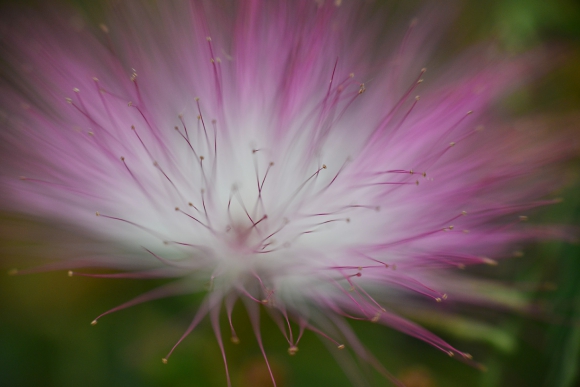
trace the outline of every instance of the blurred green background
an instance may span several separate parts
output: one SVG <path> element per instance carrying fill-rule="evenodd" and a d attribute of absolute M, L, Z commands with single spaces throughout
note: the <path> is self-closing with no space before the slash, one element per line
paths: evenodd
<path fill-rule="evenodd" d="M 110 315 L 93 328 L 89 323 L 95 316 L 158 285 L 160 281 L 147 281 L 68 278 L 64 272 L 21 276 L 0 276 L 0 386 L 225 386 L 225 376 L 220 352 L 209 324 L 205 321 L 178 348 L 167 366 L 160 361 L 186 328 L 200 299 L 197 295 L 177 297 L 148 303 Z M 428 318 L 421 322 L 455 346 L 470 353 L 488 368 L 485 372 L 472 368 L 445 355 L 420 341 L 375 324 L 352 324 L 361 339 L 389 371 L 412 387 L 521 386 L 571 387 L 580 385 L 580 246 L 571 243 L 547 242 L 528 246 L 523 257 L 504 262 L 483 274 L 526 289 L 543 309 L 537 314 L 521 315 L 492 311 L 480 322 L 466 318 L 431 325 Z M 514 117 L 531 116 L 545 122 L 556 131 L 580 125 L 580 3 L 570 0 L 474 0 L 461 2 L 460 12 L 445 39 L 445 49 L 457 52 L 474 42 L 494 40 L 505 51 L 517 53 L 542 45 L 562 48 L 566 58 L 547 75 L 520 90 L 506 100 L 502 107 Z M 347 386 L 352 385 L 326 348 L 314 334 L 306 333 L 296 357 L 288 356 L 286 344 L 273 323 L 264 317 L 262 322 L 265 345 L 280 387 Z M 233 315 L 242 344 L 225 343 L 234 386 L 248 387 L 272 386 L 243 307 L 238 307 Z M 0 218 L 0 267 L 7 270 L 19 264 L 22 244 L 44 228 L 39 222 L 2 214 Z M 558 193 L 565 201 L 536 215 L 534 219 L 564 224 L 580 225 L 580 164 L 574 159 L 565 169 L 568 185 Z M 69 1 L 82 10 L 90 10 L 89 18 L 98 19 L 93 2 Z M 372 386 L 390 385 L 378 375 L 371 375 Z M 39 244 L 38 249 L 52 248 Z"/>

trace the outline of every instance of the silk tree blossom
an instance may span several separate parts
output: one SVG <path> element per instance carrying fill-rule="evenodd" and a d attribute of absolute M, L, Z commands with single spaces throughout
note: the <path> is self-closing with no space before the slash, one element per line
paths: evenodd
<path fill-rule="evenodd" d="M 244 1 L 233 3 L 129 2 L 112 9 L 106 24 L 96 27 L 75 17 L 51 16 L 45 21 L 20 17 L 3 25 L 9 31 L 3 45 L 12 80 L 2 85 L 4 155 L 2 176 L 7 208 L 75 226 L 98 239 L 85 255 L 46 266 L 51 269 L 70 269 L 69 275 L 111 278 L 176 278 L 167 284 L 98 316 L 93 325 L 108 313 L 146 301 L 196 291 L 207 292 L 192 322 L 162 362 L 166 362 L 178 344 L 204 319 L 211 321 L 229 376 L 219 316 L 226 311 L 233 341 L 238 342 L 231 316 L 235 303 L 245 305 L 267 365 L 259 324 L 259 313 L 266 311 L 278 325 L 292 355 L 296 354 L 303 332 L 310 329 L 338 350 L 352 351 L 390 378 L 388 372 L 367 352 L 346 323 L 348 319 L 366 320 L 395 328 L 429 343 L 448 354 L 470 363 L 472 357 L 397 314 L 395 306 L 417 297 L 432 301 L 434 309 L 446 303 L 481 302 L 476 289 L 462 285 L 460 269 L 469 265 L 492 264 L 510 255 L 516 245 L 540 232 L 521 227 L 527 210 L 550 202 L 537 200 L 550 191 L 541 169 L 555 158 L 552 145 L 501 125 L 490 110 L 494 102 L 528 72 L 525 59 L 506 62 L 475 53 L 431 77 L 425 68 L 442 17 L 415 20 L 405 29 L 392 28 L 388 39 L 383 39 L 384 19 L 352 5 L 310 1 L 276 2 Z"/>

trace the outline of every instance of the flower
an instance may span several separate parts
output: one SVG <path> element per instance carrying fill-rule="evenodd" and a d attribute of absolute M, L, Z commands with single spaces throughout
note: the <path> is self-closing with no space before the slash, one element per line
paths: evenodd
<path fill-rule="evenodd" d="M 151 278 L 173 278 L 177 280 L 100 315 L 92 323 L 111 312 L 149 300 L 194 291 L 207 291 L 204 301 L 177 346 L 206 316 L 212 323 L 229 375 L 219 318 L 223 306 L 229 318 L 232 342 L 238 341 L 230 314 L 239 299 L 246 307 L 266 364 L 268 360 L 260 335 L 259 314 L 266 309 L 288 342 L 288 354 L 295 355 L 304 330 L 312 330 L 342 350 L 347 346 L 391 379 L 389 374 L 362 346 L 344 319 L 360 319 L 385 324 L 426 341 L 450 355 L 471 363 L 471 357 L 396 313 L 395 305 L 418 296 L 436 303 L 477 301 L 477 290 L 469 290 L 456 271 L 470 265 L 495 264 L 518 243 L 539 233 L 522 227 L 523 211 L 551 202 L 536 200 L 550 191 L 541 168 L 555 158 L 552 145 L 506 129 L 489 110 L 498 97 L 510 89 L 527 69 L 524 60 L 500 61 L 480 55 L 425 82 L 427 44 L 437 23 L 413 23 L 384 43 L 378 38 L 382 20 L 346 4 L 306 1 L 272 3 L 247 1 L 236 3 L 158 3 L 149 6 L 136 2 L 119 5 L 99 31 L 76 17 L 65 23 L 29 22 L 10 34 L 6 58 L 19 75 L 1 91 L 7 129 L 1 134 L 6 148 L 2 180 L 11 209 L 73 225 L 94 235 L 93 253 L 52 265 L 50 269 L 70 269 L 69 276 Z M 116 273 L 77 271 L 80 267 L 116 269 Z M 101 255 L 104 248 L 116 255 Z"/>

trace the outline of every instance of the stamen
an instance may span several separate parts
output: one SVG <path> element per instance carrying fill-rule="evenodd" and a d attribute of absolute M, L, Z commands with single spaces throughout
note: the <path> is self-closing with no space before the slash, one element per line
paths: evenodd
<path fill-rule="evenodd" d="M 100 217 L 114 220 L 123 222 L 129 224 L 149 233 L 149 234 L 153 235 L 162 240 L 168 239 L 164 237 L 163 236 L 163 235 L 149 228 L 128 220 L 122 218 L 105 215 L 104 215 L 97 211 L 96 213 L 95 213 L 97 217 Z"/>
<path fill-rule="evenodd" d="M 130 77 L 130 79 L 133 83 L 135 86 L 135 88 L 140 106 L 144 106 L 143 101 L 140 90 L 138 84 L 137 79 L 138 75 L 135 69 L 132 69 L 132 73 Z"/>
<path fill-rule="evenodd" d="M 223 103 L 223 95 L 221 82 L 221 78 L 217 66 L 221 61 L 220 59 L 215 57 L 214 54 L 211 37 L 208 36 L 206 39 L 208 43 L 210 54 L 210 60 L 212 64 L 213 68 L 215 85 L 217 91 L 218 103 L 220 107 Z"/>
<path fill-rule="evenodd" d="M 191 290 L 183 285 L 182 283 L 170 283 L 170 284 L 157 288 L 143 294 L 105 312 L 96 317 L 91 323 L 91 325 L 96 325 L 99 319 L 107 315 L 139 304 L 158 299 L 189 293 Z"/>
<path fill-rule="evenodd" d="M 253 330 L 257 340 L 258 344 L 263 356 L 267 366 L 274 387 L 276 387 L 276 382 L 265 351 L 263 344 L 260 330 L 260 326 L 259 309 L 256 304 L 246 302 L 246 308 L 248 312 Z"/>
<path fill-rule="evenodd" d="M 195 221 L 207 229 L 213 232 L 215 231 L 209 226 L 205 224 L 193 216 L 183 211 L 178 207 L 175 207 L 175 211 L 179 212 L 187 216 Z"/>
<path fill-rule="evenodd" d="M 183 116 L 182 114 L 179 114 L 178 117 L 179 118 L 184 129 L 185 134 L 187 139 L 189 140 L 189 135 L 187 129 L 187 128 L 184 121 Z"/>
<path fill-rule="evenodd" d="M 233 292 L 232 293 L 231 291 L 225 299 L 225 306 L 228 319 L 231 331 L 231 339 L 232 343 L 237 344 L 239 344 L 240 341 L 237 335 L 233 326 L 232 319 L 232 314 L 234 305 L 237 299 L 237 295 Z"/>
<path fill-rule="evenodd" d="M 155 160 L 154 159 L 152 155 L 142 140 L 137 131 L 135 126 L 133 125 L 132 124 L 131 128 L 136 135 L 140 142 L 143 147 L 150 158 L 151 160 Z"/>
<path fill-rule="evenodd" d="M 298 194 L 306 185 L 309 181 L 318 176 L 318 175 L 323 169 L 327 169 L 327 166 L 323 163 L 322 167 L 318 168 L 316 172 L 315 172 L 302 183 L 298 188 L 292 195 L 289 200 L 286 204 L 286 207 L 295 199 Z"/>
<path fill-rule="evenodd" d="M 169 177 L 159 165 L 156 160 L 155 162 L 154 160 L 153 164 L 164 176 L 169 182 L 175 190 L 177 194 L 178 194 L 182 201 L 185 201 L 185 199 L 178 188 L 177 187 Z"/>
<path fill-rule="evenodd" d="M 199 101 L 200 100 L 199 98 L 195 98 L 195 99 L 197 105 L 199 116 L 198 116 L 201 121 L 205 137 L 208 150 L 212 148 L 211 147 L 207 131 L 206 127 L 201 110 L 200 104 Z"/>
<path fill-rule="evenodd" d="M 208 301 L 206 298 L 198 310 L 189 326 L 185 332 L 171 349 L 168 353 L 166 357 L 162 359 L 162 363 L 166 364 L 169 358 L 176 348 L 195 328 L 208 313 Z"/>
<path fill-rule="evenodd" d="M 223 341 L 221 333 L 219 321 L 219 317 L 221 306 L 210 305 L 210 318 L 212 327 L 221 352 L 225 368 L 227 382 L 227 386 L 231 387 L 231 383 L 229 371 Z M 214 304 L 218 304 L 218 302 L 221 302 L 221 295 L 216 295 L 218 296 L 214 296 L 214 300 L 216 299 L 220 300 L 212 303 Z"/>
<path fill-rule="evenodd" d="M 184 136 L 181 132 L 177 126 L 173 127 L 187 143 L 189 147 L 192 151 L 197 161 L 198 159 L 199 161 L 199 157 L 197 153 L 193 147 L 189 139 L 189 136 Z M 186 133 L 187 135 L 187 130 Z"/>
<path fill-rule="evenodd" d="M 426 71 L 424 67 L 420 73 L 416 80 L 407 91 L 399 100 L 387 114 L 381 119 L 380 123 L 377 127 L 373 132 L 369 138 L 368 144 L 374 144 L 378 138 L 381 132 L 385 130 L 393 117 L 395 112 L 401 107 L 408 97 L 414 90 L 423 80 L 421 78 Z"/>

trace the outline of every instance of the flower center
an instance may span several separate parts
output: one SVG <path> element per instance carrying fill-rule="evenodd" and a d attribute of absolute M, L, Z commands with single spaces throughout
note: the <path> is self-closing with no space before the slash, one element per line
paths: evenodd
<path fill-rule="evenodd" d="M 222 239 L 227 247 L 235 253 L 244 255 L 256 253 L 256 250 L 259 245 L 261 240 L 257 231 L 256 230 L 256 225 L 263 220 L 267 219 L 266 214 L 262 219 L 248 226 L 246 222 L 236 220 L 226 227 L 226 231 L 223 234 Z"/>

